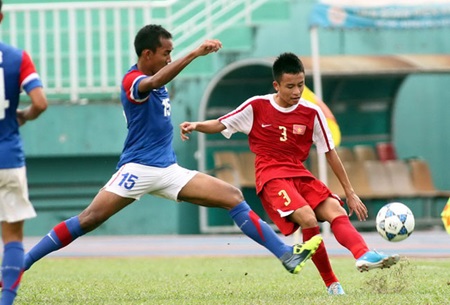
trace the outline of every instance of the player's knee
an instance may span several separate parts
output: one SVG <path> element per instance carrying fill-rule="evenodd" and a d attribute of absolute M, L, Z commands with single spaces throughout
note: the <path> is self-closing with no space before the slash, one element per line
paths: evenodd
<path fill-rule="evenodd" d="M 302 208 L 298 209 L 295 212 L 288 216 L 289 220 L 297 224 L 303 228 L 310 228 L 314 227 L 318 225 L 318 221 L 315 214 L 313 210 L 307 207 Z"/>
<path fill-rule="evenodd" d="M 318 223 L 316 216 L 313 214 L 311 215 L 305 215 L 305 217 L 303 217 L 303 223 L 302 228 L 310 228 L 315 227 L 319 224 Z"/>
<path fill-rule="evenodd" d="M 235 202 L 239 203 L 243 201 L 244 199 L 244 197 L 241 190 L 235 187 L 233 187 L 233 190 L 231 192 L 231 196 Z"/>
<path fill-rule="evenodd" d="M 230 210 L 245 200 L 241 191 L 241 190 L 233 186 L 230 186 L 229 191 L 228 189 L 227 194 L 224 198 L 223 196 L 222 199 L 220 203 L 220 207 Z"/>

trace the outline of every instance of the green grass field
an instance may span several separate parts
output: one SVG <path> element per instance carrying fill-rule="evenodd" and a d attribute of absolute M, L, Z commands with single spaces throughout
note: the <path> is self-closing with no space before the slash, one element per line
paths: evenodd
<path fill-rule="evenodd" d="M 278 261 L 271 257 L 197 257 L 193 258 L 85 258 L 78 259 L 45 258 L 24 274 L 16 304 L 74 305 L 127 304 L 233 304 L 306 304 L 310 305 L 323 304 L 366 304 L 370 305 L 387 304 L 434 304 L 438 305 L 450 304 L 450 259 L 403 259 L 399 264 L 390 269 L 359 273 L 354 266 L 354 260 L 349 258 L 332 258 L 332 264 L 347 294 L 343 296 L 328 296 L 321 279 L 312 262 L 308 263 L 299 275 L 293 275 L 286 272 Z"/>

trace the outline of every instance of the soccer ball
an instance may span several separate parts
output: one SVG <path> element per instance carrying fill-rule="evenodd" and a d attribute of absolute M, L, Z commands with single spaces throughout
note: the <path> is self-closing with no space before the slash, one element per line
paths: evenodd
<path fill-rule="evenodd" d="M 410 209 L 405 205 L 401 203 L 397 202 L 393 202 L 385 205 L 379 211 L 376 217 L 376 228 L 379 234 L 385 239 L 391 242 L 398 242 L 403 240 L 410 236 L 414 230 L 415 222 L 414 216 Z"/>

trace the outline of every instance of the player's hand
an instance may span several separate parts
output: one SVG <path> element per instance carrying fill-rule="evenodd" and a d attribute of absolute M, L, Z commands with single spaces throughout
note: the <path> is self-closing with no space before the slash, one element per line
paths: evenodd
<path fill-rule="evenodd" d="M 200 56 L 206 55 L 210 53 L 216 52 L 222 48 L 222 44 L 219 40 L 215 39 L 207 39 L 209 40 L 205 40 L 197 49 L 197 55 Z"/>
<path fill-rule="evenodd" d="M 180 129 L 180 136 L 183 142 L 184 141 L 189 140 L 189 138 L 188 134 L 190 134 L 196 127 L 196 123 L 194 122 L 184 122 L 179 125 Z"/>
<path fill-rule="evenodd" d="M 17 109 L 16 111 L 16 115 L 19 126 L 21 126 L 25 124 L 27 120 L 25 116 L 25 110 L 23 109 Z"/>
<path fill-rule="evenodd" d="M 351 195 L 347 197 L 347 203 L 349 210 L 349 216 L 353 215 L 353 213 L 355 213 L 359 221 L 365 221 L 368 217 L 368 212 L 367 208 L 358 196 L 354 193 L 351 194 Z"/>

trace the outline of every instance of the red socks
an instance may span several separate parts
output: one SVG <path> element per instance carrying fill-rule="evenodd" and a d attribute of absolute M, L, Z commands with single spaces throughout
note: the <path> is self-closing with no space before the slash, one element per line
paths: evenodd
<path fill-rule="evenodd" d="M 335 218 L 331 224 L 331 228 L 336 239 L 339 243 L 350 251 L 353 255 L 355 259 L 357 259 L 370 250 L 361 235 L 354 227 L 351 223 L 347 215 L 343 215 Z"/>
<path fill-rule="evenodd" d="M 312 257 L 312 260 L 319 272 L 324 282 L 327 287 L 334 282 L 339 282 L 333 271 L 331 266 L 327 252 L 325 247 L 324 242 L 322 242 L 316 252 Z M 303 241 L 307 241 L 312 237 L 316 235 L 320 234 L 319 226 L 317 226 L 312 228 L 302 229 Z"/>
<path fill-rule="evenodd" d="M 343 215 L 335 218 L 331 224 L 331 228 L 335 237 L 338 242 L 352 253 L 355 259 L 359 258 L 369 250 L 364 240 L 360 234 L 351 223 L 347 215 Z M 312 258 L 312 259 L 324 282 L 327 287 L 334 282 L 339 282 L 332 269 L 324 243 L 323 241 Z M 317 226 L 312 228 L 302 229 L 303 241 L 307 241 L 312 237 L 320 233 L 320 228 Z"/>

